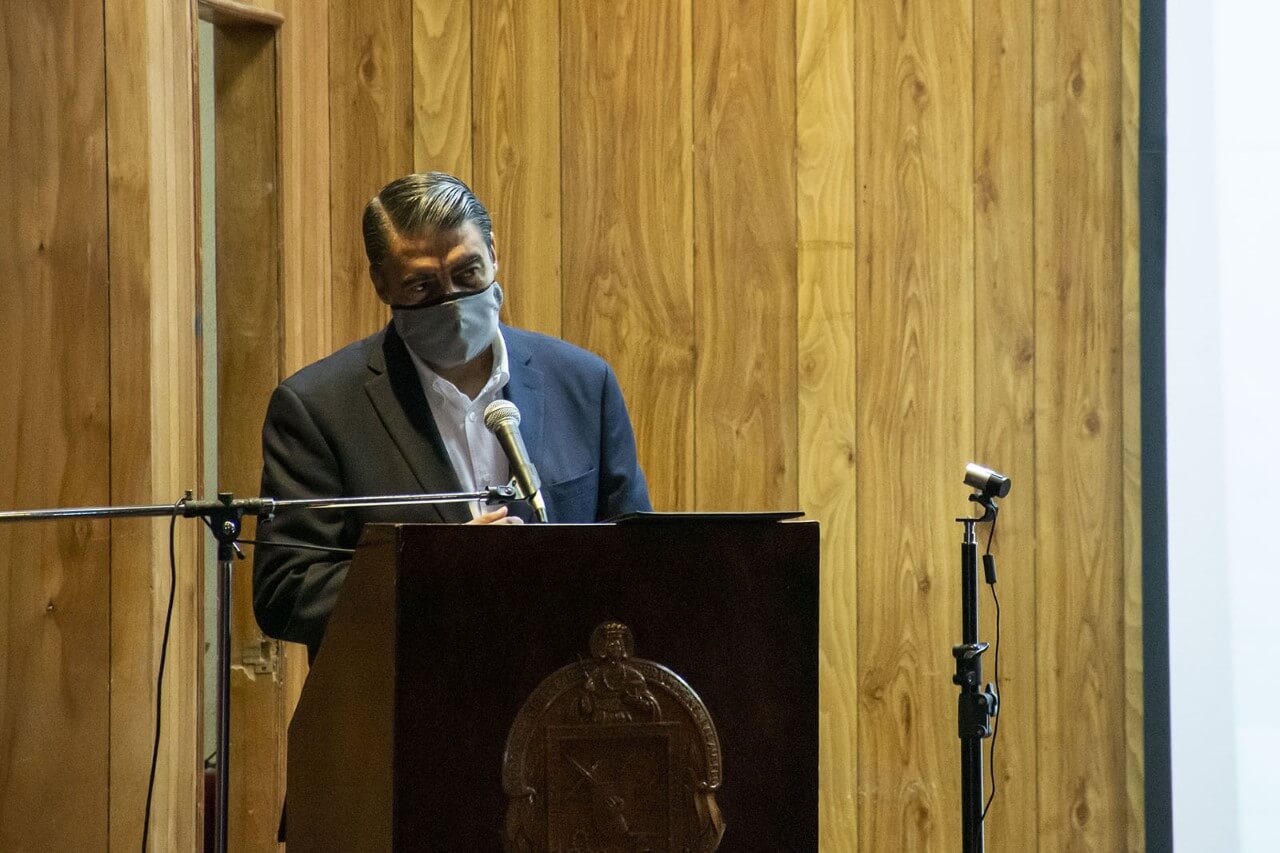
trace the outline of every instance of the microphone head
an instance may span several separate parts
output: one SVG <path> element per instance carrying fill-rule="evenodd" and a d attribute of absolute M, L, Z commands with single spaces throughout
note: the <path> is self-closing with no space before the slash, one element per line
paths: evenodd
<path fill-rule="evenodd" d="M 1011 480 L 1007 476 L 981 465 L 971 462 L 966 467 L 964 480 L 965 484 L 982 492 L 984 497 L 989 498 L 997 497 L 1002 498 L 1007 496 L 1011 488 Z"/>
<path fill-rule="evenodd" d="M 484 422 L 487 429 L 493 431 L 504 425 L 518 427 L 521 421 L 521 415 L 514 403 L 504 399 L 496 399 L 486 407 L 484 414 Z"/>

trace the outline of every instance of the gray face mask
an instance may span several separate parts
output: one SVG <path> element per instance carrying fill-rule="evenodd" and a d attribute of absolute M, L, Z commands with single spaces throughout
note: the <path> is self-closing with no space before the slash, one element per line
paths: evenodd
<path fill-rule="evenodd" d="M 504 297 L 500 286 L 496 281 L 484 290 L 421 307 L 392 307 L 394 327 L 410 350 L 429 365 L 438 368 L 453 368 L 473 360 L 491 345 L 497 334 L 499 310 Z"/>

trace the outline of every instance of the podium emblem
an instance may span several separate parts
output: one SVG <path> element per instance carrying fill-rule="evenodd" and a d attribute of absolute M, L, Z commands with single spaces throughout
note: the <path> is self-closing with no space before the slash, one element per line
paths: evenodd
<path fill-rule="evenodd" d="M 619 622 L 605 622 L 594 628 L 589 641 L 591 657 L 561 668 L 544 680 L 527 699 L 512 724 L 505 749 L 502 779 L 508 802 L 504 832 L 504 850 L 513 853 L 708 853 L 718 848 L 725 826 L 714 797 L 721 784 L 721 753 L 715 725 L 700 698 L 678 674 L 660 664 L 634 657 L 634 639 L 629 627 Z"/>

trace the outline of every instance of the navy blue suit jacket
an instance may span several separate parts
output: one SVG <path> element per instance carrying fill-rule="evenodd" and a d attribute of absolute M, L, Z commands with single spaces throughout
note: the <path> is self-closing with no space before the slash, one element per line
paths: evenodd
<path fill-rule="evenodd" d="M 264 425 L 262 495 L 278 499 L 458 491 L 460 487 L 406 347 L 391 324 L 383 331 L 348 346 L 285 380 L 272 394 Z M 614 372 L 600 357 L 554 338 L 503 326 L 511 378 L 503 393 L 522 413 L 521 433 L 541 479 L 550 522 L 577 523 L 600 521 L 626 512 L 651 509 L 646 484 L 637 462 L 633 430 Z M 257 546 L 254 564 L 254 608 L 259 623 L 266 635 L 306 644 L 314 657 L 349 565 L 349 556 L 296 549 L 283 544 Z M 401 508 L 368 508 L 340 511 L 293 510 L 279 513 L 273 521 L 259 525 L 258 539 L 351 549 L 355 546 L 365 522 L 463 522 L 471 518 L 465 504 Z"/>

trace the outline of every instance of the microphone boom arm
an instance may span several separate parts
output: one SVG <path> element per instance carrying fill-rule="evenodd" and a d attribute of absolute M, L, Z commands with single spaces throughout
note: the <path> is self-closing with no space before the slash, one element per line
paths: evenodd
<path fill-rule="evenodd" d="M 266 497 L 235 499 L 225 493 L 215 499 L 185 501 L 179 504 L 169 504 L 59 508 L 7 511 L 0 512 L 0 523 L 85 518 L 122 518 L 179 516 L 189 518 L 220 515 L 230 511 L 240 516 L 252 515 L 269 521 L 277 512 L 304 509 L 334 509 L 378 506 L 391 507 L 473 502 L 480 501 L 505 504 L 521 500 L 514 487 L 509 484 L 472 492 L 406 494 L 369 496 L 288 499 L 282 500 Z"/>

